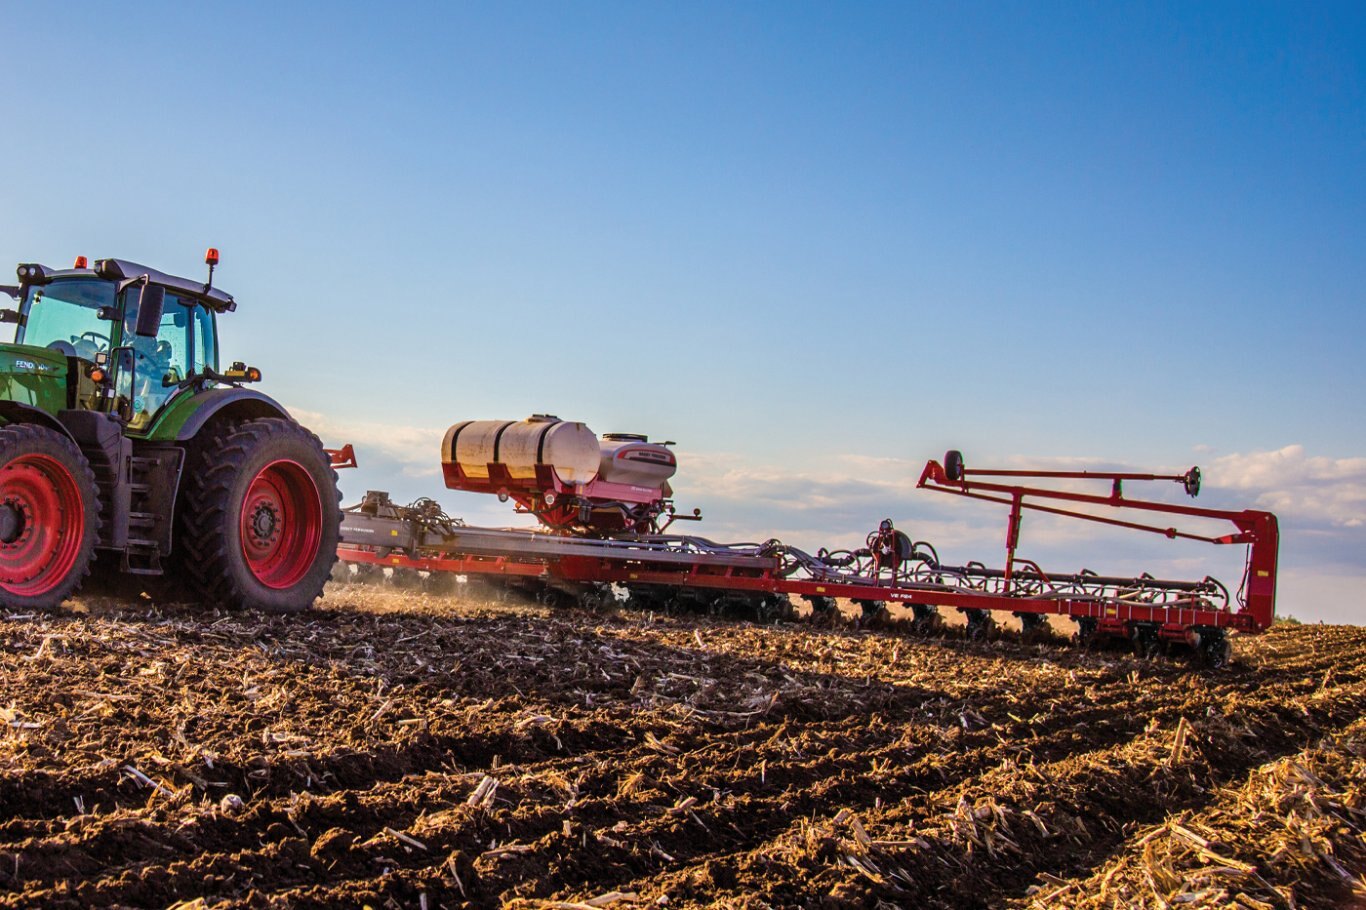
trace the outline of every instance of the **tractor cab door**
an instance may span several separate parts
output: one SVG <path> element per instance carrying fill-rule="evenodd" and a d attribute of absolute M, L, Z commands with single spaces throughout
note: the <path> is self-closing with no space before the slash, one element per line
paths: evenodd
<path fill-rule="evenodd" d="M 116 385 L 116 400 L 132 431 L 146 430 L 165 405 L 184 388 L 181 383 L 191 375 L 216 366 L 213 339 L 212 319 L 195 300 L 167 293 L 156 337 L 139 336 L 134 331 L 139 303 L 136 288 L 126 292 L 123 328 L 123 344 L 119 351 Z"/>

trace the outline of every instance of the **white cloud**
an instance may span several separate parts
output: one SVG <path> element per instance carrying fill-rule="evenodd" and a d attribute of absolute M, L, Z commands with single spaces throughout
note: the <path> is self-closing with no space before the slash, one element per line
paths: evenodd
<path fill-rule="evenodd" d="M 862 459 L 852 456 L 838 456 L 829 471 L 796 471 L 780 466 L 755 464 L 734 453 L 706 453 L 683 451 L 679 453 L 680 473 L 674 483 L 675 489 L 704 491 L 708 498 L 753 504 L 774 504 L 791 511 L 813 511 L 905 496 L 914 490 L 915 480 L 898 467 L 868 466 L 861 462 L 895 462 L 895 459 Z"/>
<path fill-rule="evenodd" d="M 403 475 L 409 477 L 440 477 L 440 450 L 445 428 L 398 426 L 379 423 L 338 420 L 316 412 L 290 409 L 293 415 L 322 439 L 325 446 L 336 449 L 347 443 L 355 445 L 361 463 L 377 454 L 398 464 Z"/>
<path fill-rule="evenodd" d="M 1329 525 L 1349 529 L 1362 527 L 1366 522 L 1366 457 L 1337 458 L 1307 455 L 1302 445 L 1291 445 L 1274 451 L 1227 455 L 1215 460 L 1209 472 L 1211 485 L 1219 488 L 1252 492 L 1257 507 L 1276 512 L 1282 519 L 1301 522 L 1309 526 Z"/>

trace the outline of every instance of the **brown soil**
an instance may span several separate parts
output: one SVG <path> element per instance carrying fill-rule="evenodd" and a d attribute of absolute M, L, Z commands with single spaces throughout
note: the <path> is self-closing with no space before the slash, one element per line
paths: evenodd
<path fill-rule="evenodd" d="M 1235 666 L 1221 671 L 1016 640 L 911 639 L 896 628 L 869 630 L 499 607 L 351 587 L 330 591 L 316 612 L 292 618 L 90 603 L 56 616 L 0 616 L 0 907 L 442 907 L 485 906 L 978 907 L 1167 906 L 1348 907 L 1366 864 L 1362 792 L 1366 768 L 1366 628 L 1286 627 L 1235 642 Z"/>

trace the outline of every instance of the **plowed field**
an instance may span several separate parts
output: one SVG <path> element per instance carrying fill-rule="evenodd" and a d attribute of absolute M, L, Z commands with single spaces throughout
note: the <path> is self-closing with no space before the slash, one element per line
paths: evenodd
<path fill-rule="evenodd" d="M 1294 626 L 1235 641 L 1233 667 L 1219 671 L 1045 644 L 910 638 L 896 629 L 867 630 L 499 607 L 350 587 L 331 591 L 314 613 L 290 618 L 97 603 L 53 616 L 0 616 L 0 907 L 202 907 L 729 906 L 1006 907 L 1153 906 L 1342 907 L 1360 899 L 1366 769 L 1366 629 Z"/>

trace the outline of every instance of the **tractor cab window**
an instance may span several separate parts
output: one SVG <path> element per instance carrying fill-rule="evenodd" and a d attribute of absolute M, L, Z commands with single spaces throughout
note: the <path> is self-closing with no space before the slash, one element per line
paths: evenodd
<path fill-rule="evenodd" d="M 131 413 L 129 428 L 140 429 L 148 426 L 154 416 L 174 393 L 196 363 L 192 312 L 197 307 L 192 300 L 183 300 L 172 294 L 167 293 L 159 331 L 155 337 L 140 337 L 135 334 L 139 297 L 135 286 L 127 291 L 123 332 L 124 346 L 120 360 L 119 378 L 116 394 L 128 402 Z"/>
<path fill-rule="evenodd" d="M 15 334 L 17 343 L 49 348 L 67 355 L 94 361 L 96 354 L 110 350 L 112 323 L 97 316 L 100 307 L 113 306 L 115 293 L 113 283 L 99 280 L 69 279 L 55 281 L 47 285 L 29 288 L 21 309 L 26 319 Z"/>
<path fill-rule="evenodd" d="M 193 322 L 193 337 L 191 371 L 197 373 L 202 373 L 206 368 L 217 371 L 218 367 L 216 324 L 212 313 L 201 305 L 196 305 L 190 311 Z"/>

